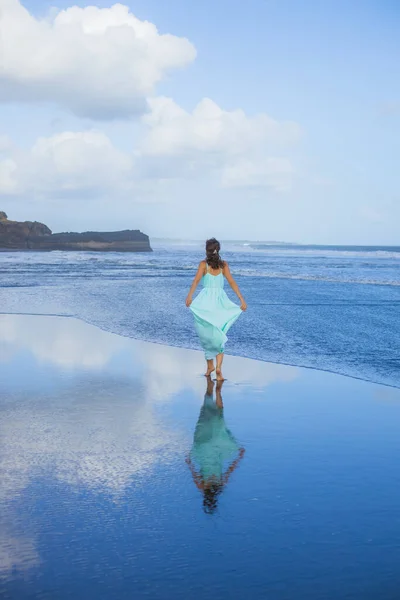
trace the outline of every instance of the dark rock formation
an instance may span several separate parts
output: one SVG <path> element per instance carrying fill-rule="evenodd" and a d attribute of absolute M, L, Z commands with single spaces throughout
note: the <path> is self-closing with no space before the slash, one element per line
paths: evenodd
<path fill-rule="evenodd" d="M 79 251 L 83 250 L 94 251 L 152 252 L 148 236 L 137 230 L 128 230 L 116 232 L 54 233 L 43 223 L 28 221 L 24 222 L 10 221 L 5 213 L 0 211 L 0 250 L 62 250 Z"/>
<path fill-rule="evenodd" d="M 25 249 L 29 248 L 28 241 L 33 236 L 47 237 L 51 235 L 51 230 L 45 225 L 41 223 L 28 221 L 20 222 L 8 220 L 6 213 L 0 211 L 0 249 Z"/>

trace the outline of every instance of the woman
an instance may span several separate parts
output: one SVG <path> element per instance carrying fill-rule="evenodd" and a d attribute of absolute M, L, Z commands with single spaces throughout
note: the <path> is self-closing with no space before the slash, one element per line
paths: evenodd
<path fill-rule="evenodd" d="M 221 392 L 223 381 L 217 382 L 216 393 L 216 402 L 214 402 L 213 395 L 214 383 L 209 376 L 207 380 L 207 389 L 195 431 L 192 449 L 186 461 L 189 466 L 195 485 L 203 493 L 203 508 L 206 513 L 213 513 L 217 508 L 218 499 L 228 481 L 231 474 L 236 468 L 244 454 L 244 448 L 240 448 L 232 434 L 225 424 Z M 195 463 L 199 467 L 196 471 Z"/>
<path fill-rule="evenodd" d="M 197 272 L 186 300 L 186 306 L 190 308 L 194 316 L 196 329 L 205 354 L 207 364 L 206 377 L 210 376 L 215 369 L 218 381 L 223 381 L 222 366 L 224 349 L 227 339 L 227 332 L 242 312 L 248 308 L 235 281 L 232 276 L 227 262 L 222 260 L 220 256 L 220 243 L 214 238 L 206 241 L 206 259 L 200 262 Z M 237 295 L 241 303 L 240 307 L 230 300 L 223 289 L 224 283 L 224 276 L 233 290 Z M 203 279 L 203 289 L 193 302 L 193 295 L 201 279 Z M 213 364 L 216 358 L 216 370 Z"/>

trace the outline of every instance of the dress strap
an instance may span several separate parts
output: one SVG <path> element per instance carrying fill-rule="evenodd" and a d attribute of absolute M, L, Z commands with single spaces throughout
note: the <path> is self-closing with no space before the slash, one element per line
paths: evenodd
<path fill-rule="evenodd" d="M 206 275 L 208 272 L 208 265 L 206 261 Z"/>

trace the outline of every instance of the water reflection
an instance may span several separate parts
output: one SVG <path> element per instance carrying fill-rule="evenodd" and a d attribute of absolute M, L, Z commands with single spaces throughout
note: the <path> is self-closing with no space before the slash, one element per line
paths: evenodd
<path fill-rule="evenodd" d="M 0 379 L 2 387 L 14 389 L 16 381 L 20 390 L 24 386 L 31 395 L 33 386 L 43 390 L 44 380 L 38 381 L 35 373 L 40 369 L 51 366 L 66 375 L 85 372 L 93 374 L 104 372 L 118 378 L 140 379 L 146 390 L 146 394 L 151 401 L 167 401 L 183 391 L 190 391 L 203 395 L 203 379 L 197 376 L 203 367 L 203 353 L 196 351 L 189 351 L 179 348 L 149 343 L 126 338 L 103 331 L 94 326 L 73 318 L 24 315 L 0 315 Z M 261 362 L 230 355 L 225 366 L 225 376 L 238 387 L 231 389 L 232 395 L 242 396 L 241 385 L 249 385 L 262 389 L 268 385 L 279 382 L 291 382 L 299 376 L 299 368 Z M 30 370 L 32 376 L 21 379 L 18 375 L 22 370 L 26 373 Z"/>
<path fill-rule="evenodd" d="M 199 375 L 204 357 L 199 353 L 120 338 L 73 319 L 0 315 L 0 576 L 0 598 L 114 598 L 151 597 L 159 600 L 195 598 L 265 598 L 265 589 L 271 589 L 273 598 L 315 599 L 345 597 L 364 600 L 371 584 L 382 590 L 396 589 L 398 566 L 398 471 L 400 406 L 393 391 L 339 376 L 230 357 L 227 361 L 227 382 L 217 386 Z M 199 504 L 209 516 L 227 499 L 230 503 L 222 519 L 206 518 Z M 244 452 L 237 441 L 242 437 L 252 458 L 241 465 Z M 196 488 L 191 483 L 186 455 Z M 268 478 L 264 475 L 268 455 Z M 197 511 L 193 516 L 193 494 Z"/>
<path fill-rule="evenodd" d="M 194 435 L 193 445 L 187 460 L 195 485 L 203 493 L 203 508 L 206 513 L 211 514 L 217 510 L 219 497 L 233 472 L 237 467 L 245 452 L 244 448 L 239 446 L 237 441 L 225 423 L 223 402 L 221 393 L 223 382 L 217 382 L 216 387 L 212 380 L 208 377 L 206 391 Z M 216 392 L 214 401 L 214 386 Z"/>
<path fill-rule="evenodd" d="M 197 376 L 202 365 L 202 353 L 141 342 L 108 333 L 73 318 L 0 314 L 0 470 L 2 474 L 0 489 L 0 577 L 15 570 L 29 569 L 40 564 L 43 558 L 38 547 L 40 525 L 29 526 L 30 493 L 42 481 L 50 481 L 61 488 L 95 493 L 119 503 L 129 488 L 149 481 L 156 470 L 180 461 L 190 447 L 192 433 L 188 431 L 185 419 L 170 419 L 166 404 L 184 400 L 188 413 L 204 394 L 204 378 Z M 205 511 L 212 512 L 216 509 L 219 496 L 240 459 L 240 448 L 224 423 L 221 388 L 214 390 L 210 381 L 190 454 L 192 463 L 197 463 L 196 480 L 203 492 Z M 229 389 L 231 399 L 242 397 L 242 387 L 248 380 L 262 388 L 278 381 L 291 381 L 298 376 L 298 369 L 266 364 L 230 356 L 226 374 L 234 373 Z M 222 468 L 227 460 L 231 462 L 225 473 Z M 212 398 L 216 390 L 216 403 Z"/>

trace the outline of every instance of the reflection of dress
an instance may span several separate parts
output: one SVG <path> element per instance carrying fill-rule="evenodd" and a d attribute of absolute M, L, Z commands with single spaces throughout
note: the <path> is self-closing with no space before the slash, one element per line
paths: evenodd
<path fill-rule="evenodd" d="M 223 409 L 217 407 L 211 395 L 206 394 L 195 431 L 194 436 L 194 441 L 190 455 L 193 461 L 198 464 L 201 476 L 205 480 L 214 479 L 221 480 L 223 476 L 225 462 L 233 460 L 239 449 L 237 442 L 225 424 L 223 413 Z"/>
<path fill-rule="evenodd" d="M 208 272 L 208 265 L 207 272 L 203 277 L 203 289 L 193 301 L 190 307 L 194 316 L 196 329 L 205 354 L 206 359 L 213 359 L 220 353 L 224 351 L 224 347 L 227 340 L 227 332 L 240 315 L 242 311 L 239 306 L 232 302 L 228 297 L 224 290 L 224 277 L 221 271 L 216 277 Z"/>

